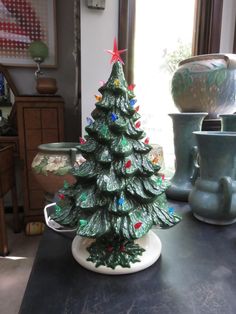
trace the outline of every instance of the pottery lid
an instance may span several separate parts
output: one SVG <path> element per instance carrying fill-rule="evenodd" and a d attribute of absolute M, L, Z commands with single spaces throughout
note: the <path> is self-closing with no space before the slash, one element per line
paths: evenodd
<path fill-rule="evenodd" d="M 42 151 L 57 152 L 59 151 L 66 152 L 70 151 L 73 148 L 77 148 L 75 147 L 79 145 L 79 143 L 71 142 L 60 142 L 56 143 L 48 143 L 42 144 L 38 146 L 38 150 Z"/>

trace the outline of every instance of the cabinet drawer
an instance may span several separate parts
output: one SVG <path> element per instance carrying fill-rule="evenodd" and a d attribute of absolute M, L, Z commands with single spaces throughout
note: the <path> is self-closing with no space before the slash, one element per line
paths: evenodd
<path fill-rule="evenodd" d="M 39 150 L 28 150 L 26 153 L 26 165 L 28 170 L 32 170 L 31 169 L 32 162 L 35 156 L 37 155 L 38 151 Z"/>
<path fill-rule="evenodd" d="M 38 146 L 44 143 L 48 143 L 64 141 L 64 108 L 63 99 L 58 96 L 20 96 L 15 98 L 17 118 L 17 123 L 19 143 L 19 152 L 22 163 L 22 175 L 24 195 L 24 221 L 36 221 L 35 219 L 43 218 L 43 209 L 45 205 L 45 199 L 43 189 L 35 178 L 31 167 L 32 161 L 38 152 Z"/>
<path fill-rule="evenodd" d="M 51 108 L 47 109 L 41 109 L 42 128 L 43 129 L 54 129 L 58 128 L 58 110 L 55 108 Z"/>
<path fill-rule="evenodd" d="M 41 130 L 34 130 L 30 129 L 32 130 L 26 130 L 25 133 L 26 149 L 29 150 L 37 150 L 38 146 L 42 143 L 42 139 Z"/>
<path fill-rule="evenodd" d="M 59 140 L 58 130 L 56 129 L 43 129 L 42 132 L 42 143 L 49 143 L 58 142 Z"/>
<path fill-rule="evenodd" d="M 35 177 L 32 171 L 28 171 L 28 186 L 30 190 L 39 190 L 43 188 L 40 186 L 35 178 Z"/>
<path fill-rule="evenodd" d="M 41 114 L 40 109 L 34 108 L 24 108 L 24 119 L 25 129 L 40 129 L 41 127 Z"/>

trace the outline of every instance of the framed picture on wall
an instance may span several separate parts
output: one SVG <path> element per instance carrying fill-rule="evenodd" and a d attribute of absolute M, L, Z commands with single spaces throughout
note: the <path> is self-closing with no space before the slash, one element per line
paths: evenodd
<path fill-rule="evenodd" d="M 48 46 L 49 55 L 41 65 L 49 67 L 55 67 L 57 62 L 56 57 L 56 39 L 55 0 L 0 0 L 0 63 L 9 66 L 35 66 L 35 62 L 31 58 L 28 50 L 30 43 L 40 40 Z"/>

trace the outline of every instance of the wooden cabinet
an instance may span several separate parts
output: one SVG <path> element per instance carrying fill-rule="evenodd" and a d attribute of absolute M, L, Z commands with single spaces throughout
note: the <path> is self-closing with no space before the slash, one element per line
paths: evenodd
<path fill-rule="evenodd" d="M 18 140 L 19 144 L 19 156 L 22 167 L 23 194 L 25 222 L 40 220 L 43 218 L 43 209 L 45 204 L 43 191 L 36 181 L 32 173 L 31 164 L 33 159 L 37 153 L 37 148 L 40 144 L 64 141 L 64 103 L 62 98 L 58 96 L 21 96 L 15 98 L 15 105 L 17 117 Z"/>

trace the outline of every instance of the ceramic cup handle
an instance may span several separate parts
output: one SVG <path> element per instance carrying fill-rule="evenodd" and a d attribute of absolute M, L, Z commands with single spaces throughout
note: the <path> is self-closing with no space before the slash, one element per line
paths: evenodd
<path fill-rule="evenodd" d="M 193 184 L 194 184 L 196 180 L 199 176 L 200 167 L 198 161 L 199 157 L 198 148 L 197 146 L 193 146 L 191 152 L 193 163 L 193 171 L 191 176 L 190 179 L 192 183 Z"/>
<path fill-rule="evenodd" d="M 224 212 L 229 212 L 231 208 L 232 194 L 232 179 L 230 177 L 226 176 L 224 177 L 222 177 L 219 181 L 221 191 L 222 189 L 223 195 L 223 203 L 222 205 Z"/>
<path fill-rule="evenodd" d="M 75 163 L 76 159 L 77 149 L 75 148 L 71 148 L 70 151 L 70 155 L 71 165 L 73 166 Z"/>

